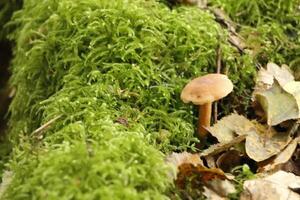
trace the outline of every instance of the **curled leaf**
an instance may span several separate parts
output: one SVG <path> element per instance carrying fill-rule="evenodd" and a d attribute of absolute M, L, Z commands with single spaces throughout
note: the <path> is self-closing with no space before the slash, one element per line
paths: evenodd
<path fill-rule="evenodd" d="M 281 200 L 285 199 L 292 200 L 298 200 L 300 199 L 300 195 L 295 192 L 291 189 L 289 188 L 296 184 L 299 185 L 300 183 L 300 177 L 295 176 L 294 174 L 285 172 L 283 171 L 279 171 L 272 175 L 263 178 L 245 181 L 243 187 L 244 187 L 244 191 L 241 196 L 241 200 Z"/>
<path fill-rule="evenodd" d="M 291 142 L 290 143 L 281 153 L 277 155 L 275 159 L 271 161 L 272 162 L 263 167 L 262 171 L 268 171 L 272 170 L 276 168 L 280 165 L 288 162 L 291 158 L 296 149 L 297 146 L 300 141 L 300 137 L 297 137 Z"/>
<path fill-rule="evenodd" d="M 225 174 L 224 173 L 221 169 L 215 168 L 207 168 L 201 165 L 193 166 L 195 165 L 185 163 L 179 166 L 179 171 L 177 175 L 177 179 L 175 181 L 176 186 L 181 189 L 184 189 L 187 184 L 190 183 L 193 187 L 197 186 L 200 187 L 204 185 L 205 183 L 214 179 L 218 179 L 225 180 L 226 178 Z"/>
<path fill-rule="evenodd" d="M 212 145 L 207 149 L 200 153 L 200 157 L 214 156 L 214 155 L 218 154 L 227 150 L 233 146 L 240 143 L 245 140 L 245 139 L 247 135 L 241 135 L 237 137 L 236 137 L 229 142 L 217 143 L 219 144 Z"/>
<path fill-rule="evenodd" d="M 207 128 L 207 129 L 213 136 L 217 138 L 219 142 L 224 143 L 230 142 L 238 135 L 243 135 L 254 126 L 253 125 L 248 119 L 243 116 L 234 113 L 228 116 L 224 117 L 220 120 L 212 127 Z"/>
<path fill-rule="evenodd" d="M 295 97 L 291 94 L 282 89 L 278 83 L 274 83 L 272 87 L 264 92 L 260 92 L 256 93 L 255 97 L 258 102 L 259 102 L 267 116 L 267 121 L 268 125 L 273 126 L 287 120 L 300 118 L 299 117 L 299 107 L 297 104 Z"/>
<path fill-rule="evenodd" d="M 300 81 L 292 81 L 288 83 L 283 87 L 284 90 L 293 96 L 297 104 L 298 108 L 298 116 L 300 119 L 300 111 L 299 113 L 300 109 Z"/>
<path fill-rule="evenodd" d="M 284 149 L 291 139 L 289 135 L 289 134 L 275 132 L 272 128 L 267 128 L 261 125 L 257 124 L 255 128 L 248 132 L 248 137 L 247 135 L 245 146 L 247 155 L 252 159 L 258 162 L 265 160 L 277 154 L 283 149 Z"/>
<path fill-rule="evenodd" d="M 280 67 L 274 63 L 268 63 L 267 66 L 267 71 L 271 74 L 273 75 L 274 79 L 276 79 L 278 81 L 279 85 L 283 87 L 283 86 L 289 82 L 294 80 L 294 78 L 293 74 L 288 67 L 289 66 L 283 65 Z"/>

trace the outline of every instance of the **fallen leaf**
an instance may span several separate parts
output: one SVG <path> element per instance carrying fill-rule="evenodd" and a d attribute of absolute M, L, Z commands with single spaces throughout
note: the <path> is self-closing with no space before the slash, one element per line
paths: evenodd
<path fill-rule="evenodd" d="M 200 164 L 196 166 L 192 164 L 188 163 L 184 163 L 178 167 L 178 171 L 177 178 L 175 181 L 175 185 L 180 189 L 184 189 L 187 184 L 190 183 L 192 187 L 200 187 L 204 185 L 205 183 L 214 179 L 221 179 L 225 181 L 226 177 L 224 173 L 221 169 L 215 168 L 207 168 L 201 165 Z"/>
<path fill-rule="evenodd" d="M 218 141 L 222 143 L 226 143 L 231 141 L 238 135 L 243 135 L 253 127 L 253 125 L 250 120 L 240 115 L 234 113 L 228 116 L 224 117 L 220 120 L 212 127 L 207 128 L 207 129 L 211 134 L 212 135 L 217 138 Z"/>
<path fill-rule="evenodd" d="M 282 65 L 281 69 L 279 66 L 274 63 L 268 63 L 266 69 L 265 68 L 261 68 L 258 72 L 254 94 L 270 89 L 274 83 L 274 79 L 275 80 L 279 83 L 280 86 L 284 86 L 287 83 L 291 81 L 294 81 L 294 77 L 288 66 L 284 65 Z"/>
<path fill-rule="evenodd" d="M 221 197 L 226 197 L 231 193 L 235 193 L 236 191 L 235 187 L 234 186 L 229 180 L 214 179 L 206 183 L 205 187 L 213 191 L 215 191 L 216 194 Z"/>
<path fill-rule="evenodd" d="M 173 179 L 176 179 L 176 177 L 179 171 L 179 167 L 184 164 L 190 164 L 194 166 L 201 165 L 203 166 L 203 163 L 201 159 L 200 158 L 199 154 L 193 154 L 186 152 L 178 153 L 174 153 L 174 151 L 171 155 L 167 156 L 166 161 L 168 163 L 172 165 L 176 170 L 175 174 L 174 176 L 172 172 L 172 175 Z"/>
<path fill-rule="evenodd" d="M 293 96 L 296 101 L 298 108 L 298 118 L 300 118 L 300 111 L 299 113 L 300 109 L 300 81 L 292 81 L 284 85 L 283 89 L 290 94 L 293 95 Z"/>
<path fill-rule="evenodd" d="M 268 89 L 273 85 L 274 81 L 274 77 L 273 74 L 270 73 L 267 69 L 263 68 L 261 68 L 258 73 L 257 80 L 257 84 L 262 85 L 260 86 L 265 86 L 263 87 L 258 87 L 261 89 L 266 90 L 264 89 Z"/>
<path fill-rule="evenodd" d="M 278 171 L 278 172 L 264 178 L 255 179 L 253 180 L 249 180 L 245 181 L 243 186 L 244 190 L 241 195 L 241 200 L 294 200 L 298 200 L 300 199 L 300 195 L 290 189 L 291 186 L 292 188 L 295 184 L 299 185 L 300 183 L 300 177 L 295 176 L 294 174 L 282 171 Z"/>
<path fill-rule="evenodd" d="M 275 82 L 271 88 L 263 92 L 257 92 L 255 95 L 255 99 L 259 102 L 267 116 L 267 124 L 271 126 L 273 126 L 278 125 L 278 124 L 287 120 L 300 118 L 299 117 L 299 108 L 295 99 L 293 95 L 290 94 L 281 88 L 279 84 Z"/>
<path fill-rule="evenodd" d="M 300 137 L 298 137 L 289 143 L 289 144 L 283 151 L 278 154 L 272 162 L 262 168 L 260 171 L 268 171 L 273 170 L 279 167 L 279 165 L 286 163 L 290 160 L 292 156 L 295 151 L 298 144 L 299 141 L 300 143 Z"/>
<path fill-rule="evenodd" d="M 269 158 L 277 154 L 283 149 L 284 149 L 291 139 L 289 134 L 283 133 L 277 133 L 273 128 L 269 127 L 268 129 L 262 125 L 258 124 L 256 124 L 255 128 L 249 131 L 246 140 L 245 146 L 247 155 L 252 159 L 256 161 L 256 162 L 260 162 Z"/>
<path fill-rule="evenodd" d="M 204 157 L 217 155 L 218 154 L 227 150 L 233 146 L 240 143 L 245 140 L 245 139 L 247 135 L 241 135 L 232 139 L 231 141 L 227 142 L 220 143 L 213 145 L 212 145 L 207 149 L 206 149 L 200 153 L 200 157 Z"/>
<path fill-rule="evenodd" d="M 288 66 L 284 65 L 281 66 L 281 68 L 277 65 L 274 63 L 268 63 L 267 66 L 267 71 L 271 73 L 269 74 L 272 74 L 275 80 L 276 79 L 278 81 L 279 85 L 283 87 L 286 84 L 291 81 L 294 81 L 294 77 L 292 72 L 290 70 Z"/>
<path fill-rule="evenodd" d="M 201 159 L 199 154 L 193 154 L 186 152 L 179 153 L 175 153 L 173 152 L 172 154 L 168 156 L 166 160 L 167 162 L 172 164 L 176 167 L 180 166 L 180 165 L 188 163 L 189 164 L 195 165 L 195 166 L 199 164 L 202 165 L 203 165 L 203 163 Z"/>
<path fill-rule="evenodd" d="M 216 192 L 206 187 L 204 187 L 203 195 L 207 198 L 205 199 L 212 200 L 227 200 L 227 198 L 219 196 Z"/>

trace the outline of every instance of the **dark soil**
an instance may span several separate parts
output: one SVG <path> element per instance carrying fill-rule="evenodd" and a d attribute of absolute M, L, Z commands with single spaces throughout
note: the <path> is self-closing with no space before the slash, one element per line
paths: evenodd
<path fill-rule="evenodd" d="M 6 127 L 6 116 L 8 108 L 9 102 L 9 95 L 10 91 L 8 86 L 9 72 L 9 64 L 12 56 L 11 47 L 10 43 L 7 41 L 0 41 L 0 134 L 1 136 L 4 132 Z"/>

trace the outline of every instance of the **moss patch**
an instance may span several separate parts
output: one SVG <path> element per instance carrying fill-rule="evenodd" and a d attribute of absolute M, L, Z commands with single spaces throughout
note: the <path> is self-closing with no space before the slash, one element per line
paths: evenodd
<path fill-rule="evenodd" d="M 214 21 L 214 17 L 210 14 L 192 7 L 182 7 L 171 10 L 166 6 L 155 1 L 131 0 L 100 1 L 88 0 L 50 0 L 37 5 L 35 0 L 25 0 L 23 9 L 15 13 L 13 19 L 7 27 L 14 29 L 9 38 L 17 43 L 14 52 L 11 83 L 18 90 L 10 108 L 10 138 L 14 146 L 10 167 L 14 174 L 13 182 L 5 194 L 7 198 L 24 199 L 58 199 L 96 199 L 100 196 L 115 199 L 163 199 L 167 190 L 171 185 L 163 159 L 163 154 L 172 151 L 193 150 L 197 140 L 194 136 L 196 113 L 192 110 L 193 106 L 183 104 L 179 98 L 181 90 L 187 81 L 199 75 L 216 71 L 216 48 L 222 46 L 224 69 L 235 84 L 235 92 L 229 97 L 232 104 L 221 104 L 225 113 L 238 107 L 245 110 L 249 102 L 255 69 L 250 56 L 241 56 L 227 41 L 227 33 Z M 52 124 L 51 128 L 42 134 L 42 140 L 31 132 L 56 116 L 62 117 Z"/>

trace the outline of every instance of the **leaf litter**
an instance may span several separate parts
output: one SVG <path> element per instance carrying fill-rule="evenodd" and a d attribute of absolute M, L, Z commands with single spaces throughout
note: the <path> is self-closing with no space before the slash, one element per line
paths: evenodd
<path fill-rule="evenodd" d="M 300 140 L 299 120 L 300 118 L 300 82 L 295 80 L 293 74 L 286 65 L 279 66 L 274 63 L 268 63 L 266 68 L 261 68 L 258 74 L 256 85 L 253 95 L 253 102 L 262 109 L 260 117 L 266 121 L 256 120 L 250 120 L 241 115 L 234 113 L 224 117 L 212 126 L 207 128 L 209 132 L 218 142 L 197 154 L 193 154 L 185 152 L 181 153 L 174 153 L 166 159 L 175 166 L 177 170 L 175 178 L 175 185 L 179 188 L 183 189 L 189 184 L 193 187 L 197 187 L 207 199 L 225 199 L 228 195 L 238 191 L 230 189 L 236 179 L 232 174 L 236 167 L 247 164 L 254 169 L 253 172 L 260 172 L 255 180 L 248 180 L 241 183 L 244 191 L 240 199 L 283 199 L 288 196 L 291 199 L 300 199 L 300 195 L 293 191 L 298 191 L 300 178 L 294 175 L 300 172 L 300 150 L 299 146 Z M 280 182 L 281 179 L 286 181 Z M 294 173 L 284 172 L 289 171 Z"/>

